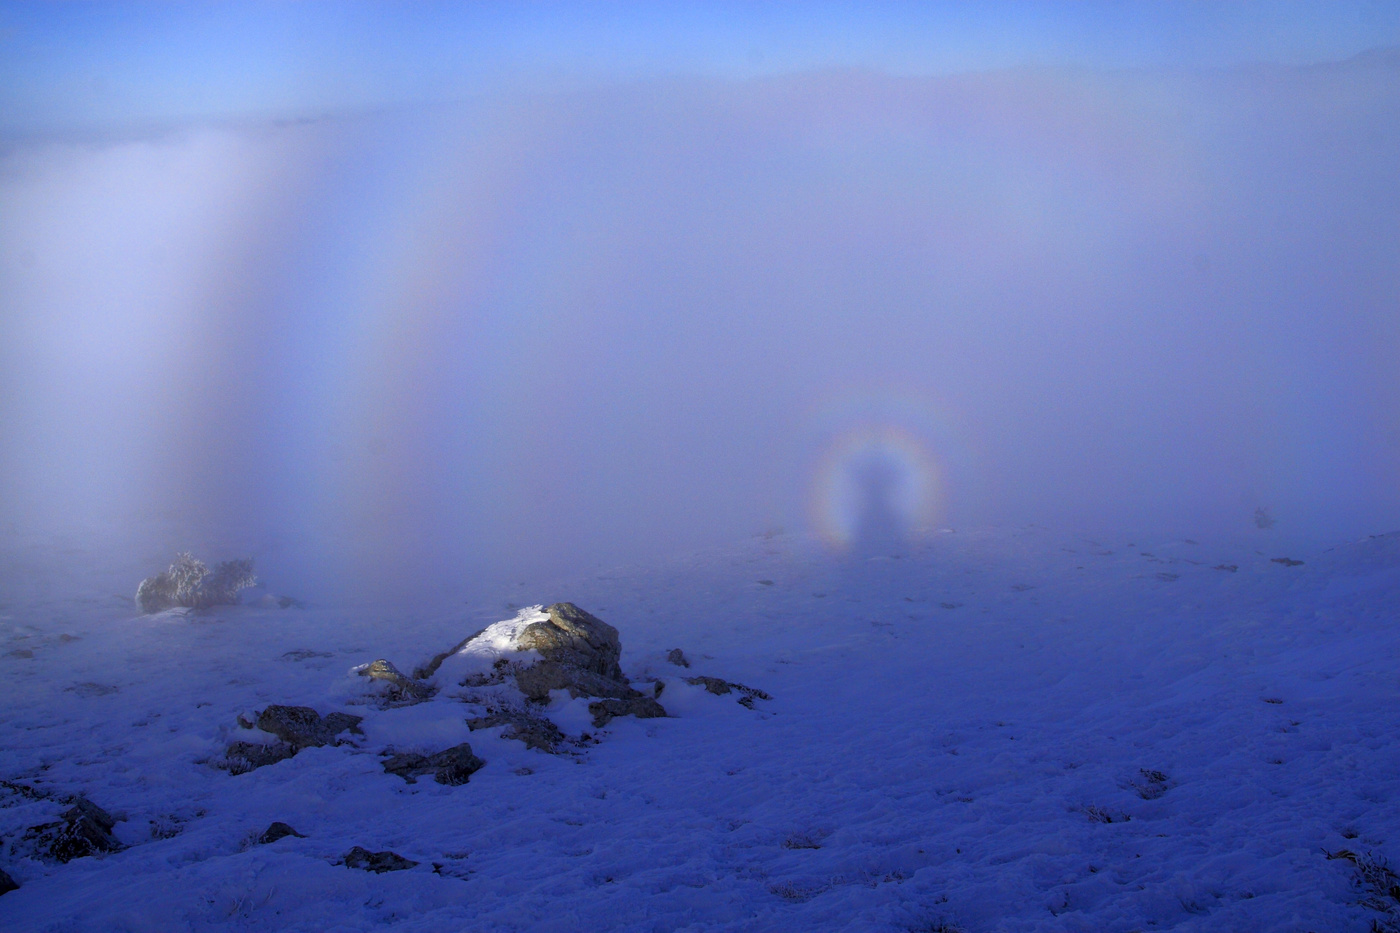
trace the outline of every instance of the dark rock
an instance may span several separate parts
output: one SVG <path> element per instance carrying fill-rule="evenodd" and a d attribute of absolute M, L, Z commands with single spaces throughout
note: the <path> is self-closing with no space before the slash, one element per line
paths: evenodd
<path fill-rule="evenodd" d="M 0 869 L 0 895 L 19 889 L 20 885 L 10 876 L 4 871 Z"/>
<path fill-rule="evenodd" d="M 1213 569 L 1233 573 L 1238 571 L 1238 566 L 1233 564 L 1222 564 L 1214 567 Z"/>
<path fill-rule="evenodd" d="M 390 662 L 384 659 L 378 659 L 360 670 L 360 675 L 368 678 L 378 684 L 386 706 L 406 706 L 422 702 L 432 697 L 436 691 L 429 685 L 417 682 L 407 677 Z"/>
<path fill-rule="evenodd" d="M 1295 566 L 1302 566 L 1304 561 L 1292 559 L 1287 557 L 1273 558 L 1272 562 L 1290 567 Z"/>
<path fill-rule="evenodd" d="M 674 665 L 685 668 L 689 668 L 691 666 L 689 661 L 680 648 L 673 648 L 667 654 L 667 660 Z"/>
<path fill-rule="evenodd" d="M 300 838 L 307 838 L 285 822 L 275 821 L 257 838 L 257 844 L 268 844 L 289 836 Z"/>
<path fill-rule="evenodd" d="M 600 728 L 616 717 L 630 715 L 639 718 L 662 718 L 667 716 L 666 711 L 656 700 L 638 693 L 634 696 L 623 699 L 607 698 L 589 704 L 589 710 L 593 717 L 594 726 Z"/>
<path fill-rule="evenodd" d="M 372 852 L 360 846 L 355 846 L 340 860 L 345 867 L 380 873 L 410 869 L 420 863 L 405 858 L 391 851 Z"/>
<path fill-rule="evenodd" d="M 509 727 L 501 734 L 505 738 L 522 741 L 528 747 L 551 753 L 555 752 L 566 739 L 565 734 L 551 721 L 546 718 L 518 711 L 496 710 L 485 716 L 467 720 L 472 731 L 504 725 Z"/>
<path fill-rule="evenodd" d="M 333 657 L 333 654 L 326 652 L 319 652 L 309 649 L 298 649 L 284 653 L 281 657 L 285 660 L 296 661 L 302 661 L 314 658 L 328 658 Z"/>
<path fill-rule="evenodd" d="M 257 728 L 274 735 L 297 750 L 308 747 L 317 747 L 333 743 L 338 734 L 347 730 L 359 732 L 358 726 L 363 717 L 337 712 L 329 714 L 323 718 L 312 708 L 299 706 L 271 705 L 260 713 L 255 723 Z"/>
<path fill-rule="evenodd" d="M 235 775 L 249 772 L 258 768 L 292 758 L 299 749 L 284 742 L 269 744 L 240 741 L 235 741 L 227 747 L 222 762 L 216 762 L 217 765 Z"/>
<path fill-rule="evenodd" d="M 742 695 L 737 702 L 753 710 L 755 700 L 772 700 L 771 696 L 764 691 L 737 683 L 726 681 L 720 678 L 705 676 L 698 676 L 685 679 L 688 684 L 705 687 L 708 692 L 715 695 L 726 695 L 737 690 Z"/>
<path fill-rule="evenodd" d="M 636 692 L 624 680 L 605 677 L 592 670 L 578 668 L 554 660 L 546 660 L 515 670 L 515 677 L 518 688 L 528 699 L 538 702 L 547 700 L 552 689 L 567 689 L 572 697 L 603 697 L 626 698 Z"/>
<path fill-rule="evenodd" d="M 105 852 L 114 852 L 124 848 L 111 833 L 116 821 L 111 815 L 81 795 L 70 798 L 72 806 L 60 815 L 60 821 L 31 827 L 25 832 L 25 839 L 37 844 L 40 856 L 63 863 L 79 858 Z"/>
<path fill-rule="evenodd" d="M 524 629 L 517 640 L 520 649 L 534 649 L 547 660 L 595 673 L 612 680 L 622 680 L 622 674 L 619 663 L 621 649 L 617 630 L 574 604 L 565 602 L 547 607 L 548 621 L 533 623 Z"/>
<path fill-rule="evenodd" d="M 392 755 L 383 762 L 384 772 L 398 775 L 409 783 L 416 783 L 417 776 L 432 773 L 438 783 L 454 786 L 467 783 L 471 774 L 483 767 L 485 762 L 474 755 L 468 742 L 431 755 L 409 753 Z"/>

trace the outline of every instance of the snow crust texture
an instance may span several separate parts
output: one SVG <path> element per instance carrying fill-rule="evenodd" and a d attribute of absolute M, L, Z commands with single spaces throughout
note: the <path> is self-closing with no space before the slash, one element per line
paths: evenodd
<path fill-rule="evenodd" d="M 1380 536 L 1311 555 L 1205 543 L 1095 541 L 1035 529 L 934 534 L 893 553 L 843 561 L 784 535 L 598 577 L 503 588 L 451 613 L 396 606 L 305 606 L 267 594 L 246 605 L 140 614 L 128 596 L 130 576 L 63 575 L 66 551 L 45 565 L 30 550 L 0 598 L 0 780 L 0 929 L 12 931 L 280 930 L 533 931 L 1281 931 L 1400 930 L 1400 627 L 1400 535 Z M 621 638 L 616 671 L 627 688 L 664 707 L 665 716 L 620 715 L 596 726 L 599 697 L 563 684 L 529 700 L 511 678 L 560 648 L 524 637 L 556 608 L 505 606 L 501 596 L 527 593 L 583 605 Z M 295 747 L 295 753 L 237 774 L 217 764 L 238 741 Z M 318 744 L 244 725 L 310 719 L 340 727 Z M 51 850 L 68 825 L 103 843 L 63 860 Z M 507 713 L 532 716 L 568 741 L 530 743 Z M 487 699 L 508 687 L 517 701 L 493 722 Z M 439 767 L 458 768 L 462 781 L 431 779 Z"/>

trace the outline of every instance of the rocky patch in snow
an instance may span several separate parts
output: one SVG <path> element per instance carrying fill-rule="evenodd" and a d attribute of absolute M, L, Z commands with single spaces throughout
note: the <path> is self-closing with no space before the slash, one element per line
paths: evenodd
<path fill-rule="evenodd" d="M 414 753 L 392 754 L 383 762 L 384 771 L 401 777 L 409 783 L 415 783 L 418 776 L 432 774 L 438 783 L 453 786 L 467 783 L 470 775 L 484 766 L 485 762 L 474 755 L 469 743 L 464 743 L 429 756 Z"/>
<path fill-rule="evenodd" d="M 136 602 L 144 613 L 155 613 L 178 607 L 198 609 L 219 605 L 231 605 L 237 603 L 239 592 L 256 584 L 252 559 L 228 561 L 218 564 L 212 571 L 202 562 L 189 553 L 181 553 L 167 570 L 140 582 L 136 595 Z"/>
<path fill-rule="evenodd" d="M 300 838 L 307 838 L 286 823 L 281 821 L 275 821 L 255 840 L 259 844 L 269 844 L 288 836 Z"/>
<path fill-rule="evenodd" d="M 755 700 L 771 700 L 772 696 L 762 690 L 737 683 L 710 676 L 697 676 L 684 679 L 687 683 L 694 686 L 703 686 L 709 693 L 722 696 L 735 692 L 739 693 L 738 703 L 750 709 L 755 709 Z"/>
<path fill-rule="evenodd" d="M 390 661 L 379 659 L 356 669 L 357 673 L 371 681 L 382 708 L 389 708 L 416 704 L 431 698 L 436 692 L 436 687 L 411 679 L 398 670 Z"/>
<path fill-rule="evenodd" d="M 372 852 L 360 846 L 355 846 L 337 862 L 347 867 L 377 873 L 405 870 L 414 867 L 420 863 L 405 858 L 391 851 Z"/>
<path fill-rule="evenodd" d="M 19 783 L 6 781 L 0 782 L 8 793 L 39 808 L 65 806 L 55 819 L 31 825 L 8 847 L 12 853 L 51 862 L 66 863 L 77 858 L 117 851 L 124 847 L 113 834 L 116 818 L 81 794 L 57 795 Z"/>
<path fill-rule="evenodd" d="M 234 774 L 240 774 L 293 757 L 302 749 L 339 743 L 338 735 L 347 731 L 358 733 L 362 717 L 334 711 L 323 717 L 313 708 L 301 706 L 269 705 L 251 722 L 240 717 L 238 722 L 246 729 L 255 729 L 275 737 L 277 742 L 238 740 L 229 744 L 221 761 L 216 765 Z"/>
<path fill-rule="evenodd" d="M 544 751 L 556 752 L 569 743 L 579 744 L 583 736 L 571 740 L 563 729 L 544 714 L 554 695 L 567 693 L 569 699 L 589 698 L 588 710 L 596 729 L 619 717 L 656 718 L 668 715 L 656 699 L 634 688 L 620 667 L 621 645 L 617 629 L 570 602 L 522 610 L 515 618 L 491 626 L 461 642 L 454 651 L 437 656 L 420 670 L 469 690 L 459 698 L 483 708 L 485 714 L 468 719 L 471 729 L 507 726 L 503 735 Z"/>

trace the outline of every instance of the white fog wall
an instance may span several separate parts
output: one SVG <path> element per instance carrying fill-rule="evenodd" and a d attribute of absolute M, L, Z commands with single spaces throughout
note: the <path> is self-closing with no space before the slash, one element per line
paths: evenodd
<path fill-rule="evenodd" d="M 776 529 L 810 530 L 819 464 L 844 433 L 889 424 L 915 440 L 938 479 L 937 524 L 1048 523 L 1112 535 L 1251 534 L 1254 508 L 1268 505 L 1283 532 L 1321 543 L 1400 526 L 1400 64 L 1381 54 L 1334 66 L 1198 72 L 1010 72 L 937 79 L 836 72 L 732 82 L 678 79 L 284 125 L 188 126 L 128 139 L 12 142 L 0 159 L 0 517 L 8 535 L 105 536 L 147 547 L 237 548 L 257 555 L 264 572 L 322 586 L 568 569 L 653 556 Z"/>

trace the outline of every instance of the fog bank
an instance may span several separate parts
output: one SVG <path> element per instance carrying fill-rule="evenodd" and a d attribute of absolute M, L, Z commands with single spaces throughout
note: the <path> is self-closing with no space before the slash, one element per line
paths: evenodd
<path fill-rule="evenodd" d="M 53 534 L 158 552 L 178 546 L 254 554 L 265 573 L 310 588 L 446 584 L 479 575 L 556 572 L 637 560 L 780 529 L 816 533 L 841 551 L 876 517 L 884 535 L 917 527 L 1042 523 L 1138 537 L 1256 534 L 1255 508 L 1269 508 L 1279 533 L 1321 543 L 1400 526 L 1400 57 L 1380 52 L 1336 65 L 1199 71 L 1016 71 L 921 79 L 842 70 L 744 81 L 661 79 L 567 93 L 494 94 L 465 103 L 299 123 L 194 126 L 126 140 L 11 143 L 0 160 L 0 528 L 10 540 Z M 879 502 L 862 506 L 865 474 L 881 476 Z"/>

